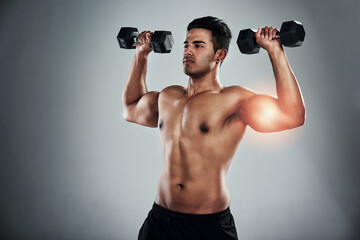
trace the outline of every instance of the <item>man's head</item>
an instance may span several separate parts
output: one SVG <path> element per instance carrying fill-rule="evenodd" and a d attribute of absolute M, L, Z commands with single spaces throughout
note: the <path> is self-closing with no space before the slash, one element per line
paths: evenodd
<path fill-rule="evenodd" d="M 212 35 L 212 40 L 215 52 L 220 49 L 224 49 L 228 52 L 230 42 L 232 35 L 230 30 L 226 23 L 222 22 L 224 21 L 215 17 L 207 16 L 208 17 L 204 17 L 195 19 L 188 25 L 187 29 L 188 33 L 191 29 L 196 28 L 201 28 L 206 29 L 211 31 Z"/>
<path fill-rule="evenodd" d="M 231 37 L 231 32 L 227 25 L 220 19 L 213 17 L 202 17 L 194 20 L 188 25 L 186 39 L 184 42 L 184 59 L 183 57 L 184 73 L 193 78 L 203 76 L 213 71 L 217 71 L 218 67 L 224 60 L 227 54 Z"/>

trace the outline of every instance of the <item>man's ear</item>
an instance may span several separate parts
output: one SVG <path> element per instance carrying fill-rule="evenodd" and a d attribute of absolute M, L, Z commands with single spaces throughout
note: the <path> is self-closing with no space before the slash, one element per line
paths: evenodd
<path fill-rule="evenodd" d="M 218 61 L 216 62 L 223 62 L 227 55 L 227 50 L 225 49 L 218 49 L 216 53 L 216 58 Z"/>

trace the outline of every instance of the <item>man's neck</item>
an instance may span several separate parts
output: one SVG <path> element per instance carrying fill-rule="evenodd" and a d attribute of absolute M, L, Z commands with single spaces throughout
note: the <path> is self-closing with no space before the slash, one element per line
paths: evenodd
<path fill-rule="evenodd" d="M 212 71 L 207 74 L 203 76 L 199 77 L 190 77 L 187 89 L 187 95 L 192 96 L 203 92 L 210 91 L 220 91 L 223 87 L 221 83 L 220 83 L 218 71 Z"/>

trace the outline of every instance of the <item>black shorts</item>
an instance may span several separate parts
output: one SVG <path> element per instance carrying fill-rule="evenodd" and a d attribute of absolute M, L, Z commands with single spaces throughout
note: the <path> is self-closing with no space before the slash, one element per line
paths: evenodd
<path fill-rule="evenodd" d="M 176 212 L 162 207 L 154 203 L 153 206 L 139 231 L 138 240 L 213 240 L 233 240 L 238 239 L 236 230 L 234 220 L 229 208 L 217 213 L 209 214 L 192 214 Z"/>

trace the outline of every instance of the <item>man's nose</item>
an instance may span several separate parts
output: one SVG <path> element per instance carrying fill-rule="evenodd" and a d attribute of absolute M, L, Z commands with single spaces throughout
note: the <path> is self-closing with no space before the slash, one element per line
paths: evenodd
<path fill-rule="evenodd" d="M 188 46 L 184 49 L 184 55 L 193 55 L 192 47 L 190 45 Z"/>

